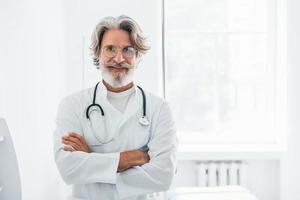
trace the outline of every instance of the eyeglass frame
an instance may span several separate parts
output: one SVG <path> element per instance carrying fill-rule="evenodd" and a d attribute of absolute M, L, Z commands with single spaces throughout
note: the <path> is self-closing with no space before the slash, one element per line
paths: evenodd
<path fill-rule="evenodd" d="M 137 52 L 137 50 L 131 45 L 126 46 L 122 48 L 122 49 L 120 48 L 113 45 L 108 45 L 101 47 L 101 51 L 105 56 L 109 58 L 113 58 L 113 57 L 117 56 L 120 50 L 121 49 L 121 55 L 125 58 L 128 59 L 132 59 Z M 107 48 L 108 47 L 113 47 L 117 49 L 116 53 L 114 53 L 116 54 L 112 56 L 108 56 L 105 52 L 105 48 Z M 130 47 L 134 50 L 132 51 L 134 51 L 132 56 L 130 57 L 129 57 L 125 55 L 124 56 L 123 50 L 126 48 Z"/>

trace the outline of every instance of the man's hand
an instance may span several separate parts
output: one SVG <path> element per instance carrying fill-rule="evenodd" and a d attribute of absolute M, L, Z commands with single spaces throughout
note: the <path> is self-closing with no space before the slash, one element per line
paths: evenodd
<path fill-rule="evenodd" d="M 67 151 L 73 152 L 74 151 L 82 151 L 87 153 L 91 153 L 91 151 L 86 142 L 84 138 L 80 135 L 76 133 L 69 133 L 69 135 L 67 136 L 63 136 L 62 139 L 62 143 L 66 145 L 69 145 L 64 147 L 64 150 Z"/>
<path fill-rule="evenodd" d="M 132 150 L 130 151 L 121 152 L 120 154 L 120 157 L 118 169 L 118 172 L 121 172 L 126 170 L 134 166 L 140 166 L 145 164 L 149 162 L 150 159 L 148 153 L 141 150 Z"/>

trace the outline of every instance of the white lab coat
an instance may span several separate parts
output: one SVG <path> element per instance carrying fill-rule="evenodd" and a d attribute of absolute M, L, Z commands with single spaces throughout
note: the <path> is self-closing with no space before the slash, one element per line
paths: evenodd
<path fill-rule="evenodd" d="M 108 200 L 115 199 L 138 200 L 147 199 L 147 194 L 168 190 L 172 182 L 176 168 L 176 153 L 178 144 L 174 121 L 169 107 L 165 100 L 150 93 L 145 92 L 147 103 L 146 107 L 147 117 L 150 122 L 150 126 L 143 126 L 139 123 L 139 119 L 142 115 L 142 95 L 140 90 L 134 84 L 135 92 L 129 100 L 124 113 L 121 113 L 110 104 L 107 99 L 107 90 L 101 81 L 97 90 L 96 103 L 100 103 L 106 116 L 102 117 L 100 111 L 95 111 L 90 113 L 93 120 L 98 120 L 97 124 L 101 130 L 98 134 L 114 135 L 114 140 L 106 144 L 100 144 L 95 137 L 94 133 L 91 129 L 90 122 L 86 117 L 86 108 L 92 103 L 94 87 L 70 95 L 63 99 L 59 106 L 56 121 L 56 129 L 54 133 L 54 150 L 55 160 L 59 171 L 64 181 L 68 184 L 72 184 L 73 187 L 70 199 L 75 200 Z M 145 147 L 147 145 L 149 149 L 148 153 L 150 158 L 150 162 L 141 166 L 137 166 L 120 173 L 117 173 L 120 152 L 130 150 L 139 149 Z M 70 132 L 75 132 L 83 135 L 86 141 L 93 153 L 87 153 L 79 151 L 73 152 L 63 151 L 64 146 L 61 142 L 61 137 Z"/>

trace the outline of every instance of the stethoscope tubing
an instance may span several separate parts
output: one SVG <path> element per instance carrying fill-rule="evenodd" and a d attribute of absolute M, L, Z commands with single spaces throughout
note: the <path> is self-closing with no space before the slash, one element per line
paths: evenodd
<path fill-rule="evenodd" d="M 100 82 L 98 82 L 95 87 L 94 90 L 93 96 L 93 100 L 92 104 L 91 104 L 87 107 L 86 114 L 86 118 L 89 119 L 90 119 L 89 114 L 89 110 L 93 107 L 95 106 L 99 108 L 101 112 L 101 115 L 104 116 L 104 111 L 100 104 L 96 104 L 96 94 L 98 86 Z M 141 92 L 142 93 L 143 103 L 143 113 L 142 118 L 146 118 L 146 99 L 145 94 L 143 90 L 140 86 L 137 86 Z"/>

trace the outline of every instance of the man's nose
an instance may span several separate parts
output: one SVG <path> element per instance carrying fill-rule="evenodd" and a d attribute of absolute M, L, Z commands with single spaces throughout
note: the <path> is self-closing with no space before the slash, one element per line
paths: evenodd
<path fill-rule="evenodd" d="M 125 60 L 121 52 L 119 50 L 114 58 L 114 61 L 118 63 L 120 63 L 124 61 Z"/>

